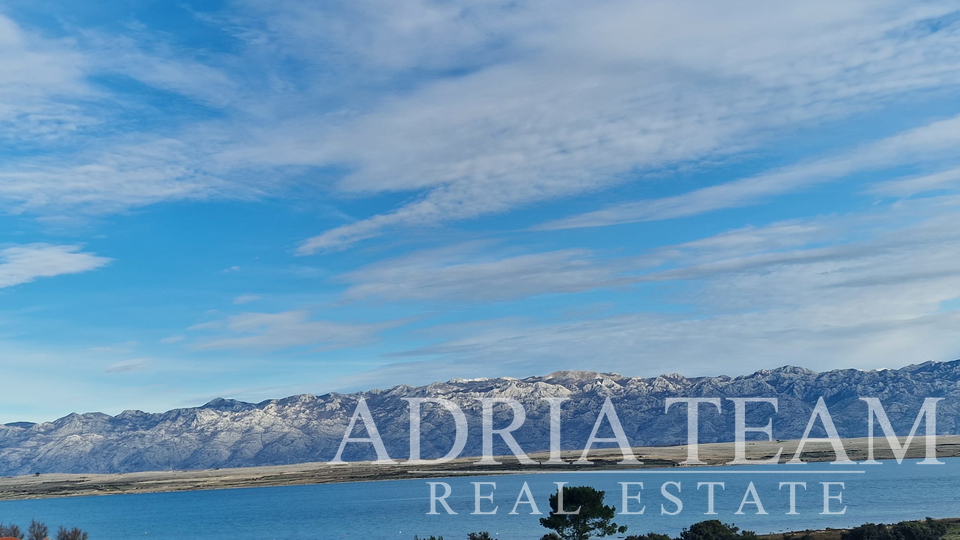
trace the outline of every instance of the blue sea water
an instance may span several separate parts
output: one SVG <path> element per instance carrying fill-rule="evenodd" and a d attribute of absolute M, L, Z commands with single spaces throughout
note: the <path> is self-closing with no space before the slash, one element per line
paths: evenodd
<path fill-rule="evenodd" d="M 537 540 L 545 532 L 528 504 L 520 504 L 515 515 L 509 514 L 526 482 L 541 512 L 549 512 L 548 497 L 557 490 L 555 482 L 592 486 L 607 492 L 607 503 L 622 509 L 621 482 L 643 482 L 641 501 L 629 500 L 629 511 L 645 508 L 643 515 L 618 515 L 616 521 L 629 527 L 628 535 L 653 531 L 674 534 L 692 523 L 706 519 L 720 519 L 760 533 L 816 528 L 845 527 L 868 522 L 892 522 L 907 519 L 960 516 L 960 459 L 944 459 L 945 465 L 920 465 L 914 460 L 868 465 L 840 465 L 822 464 L 665 469 L 637 471 L 577 472 L 447 478 L 149 494 L 120 495 L 0 502 L 0 521 L 26 526 L 32 518 L 46 522 L 53 530 L 59 525 L 76 526 L 89 532 L 91 540 L 172 539 L 236 540 L 305 539 L 412 540 L 413 536 L 443 535 L 447 540 L 465 539 L 467 532 L 485 530 L 502 540 L 525 539 Z M 457 515 L 447 515 L 439 504 L 440 515 L 430 515 L 430 482 L 447 482 L 452 494 L 446 499 Z M 830 500 L 832 512 L 847 507 L 844 515 L 823 515 L 823 482 L 843 482 L 842 501 Z M 497 515 L 473 515 L 475 482 L 495 482 L 496 486 L 481 485 L 483 495 L 493 492 L 493 502 L 482 500 L 481 511 L 498 508 Z M 679 515 L 661 515 L 661 505 L 670 513 L 678 508 L 659 492 L 665 482 L 680 482 L 680 493 L 673 485 L 668 488 L 684 502 Z M 751 481 L 767 514 L 758 516 L 756 505 L 745 504 L 742 515 L 735 514 Z M 724 482 L 724 490 L 716 489 L 715 515 L 707 515 L 707 488 L 696 489 L 699 482 Z M 789 515 L 789 488 L 778 489 L 781 482 L 807 482 L 806 490 L 797 488 L 797 515 Z M 635 495 L 640 486 L 630 485 L 629 494 Z M 840 491 L 839 486 L 832 486 L 832 495 Z"/>

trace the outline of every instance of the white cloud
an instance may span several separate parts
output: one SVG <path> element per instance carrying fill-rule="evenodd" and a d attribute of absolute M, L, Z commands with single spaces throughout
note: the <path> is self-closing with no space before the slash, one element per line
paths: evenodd
<path fill-rule="evenodd" d="M 95 270 L 108 264 L 111 259 L 80 251 L 80 246 L 49 245 L 45 244 L 30 244 L 0 249 L 0 289 L 31 282 L 39 278 L 78 273 Z"/>
<path fill-rule="evenodd" d="M 870 193 L 881 195 L 906 197 L 926 192 L 955 188 L 960 186 L 960 168 L 953 168 L 928 174 L 897 179 L 876 184 L 869 189 Z"/>
<path fill-rule="evenodd" d="M 858 172 L 875 171 L 901 165 L 924 164 L 940 160 L 956 158 L 956 150 L 960 145 L 960 115 L 951 119 L 939 121 L 892 136 L 838 156 L 801 164 L 743 179 L 701 189 L 678 196 L 619 204 L 608 208 L 543 224 L 537 229 L 548 230 L 603 226 L 635 222 L 669 219 L 693 216 L 716 210 L 741 207 L 759 203 L 774 196 L 795 191 L 839 179 Z M 902 192 L 908 185 L 917 186 L 921 183 L 947 182 L 950 176 L 914 179 L 911 184 L 887 184 L 886 192 L 898 190 Z"/>
<path fill-rule="evenodd" d="M 107 213 L 167 201 L 219 198 L 247 198 L 261 194 L 258 188 L 235 176 L 224 180 L 240 163 L 225 167 L 213 157 L 219 148 L 232 143 L 218 136 L 223 127 L 192 121 L 179 126 L 143 129 L 150 115 L 169 112 L 152 110 L 150 104 L 90 81 L 98 77 L 124 75 L 144 84 L 226 109 L 232 95 L 241 98 L 220 68 L 199 63 L 183 51 L 150 43 L 149 32 L 139 32 L 140 41 L 119 37 L 107 39 L 93 32 L 67 27 L 70 37 L 55 41 L 24 29 L 5 15 L 0 15 L 0 138 L 12 148 L 25 150 L 10 156 L 0 176 L 0 211 L 15 213 L 30 212 L 41 217 L 72 211 Z"/>
<path fill-rule="evenodd" d="M 497 319 L 432 327 L 426 335 L 437 343 L 405 352 L 398 358 L 439 358 L 415 368 L 432 373 L 444 363 L 464 368 L 462 376 L 493 373 L 521 375 L 582 367 L 587 361 L 592 369 L 643 375 L 680 371 L 689 375 L 715 374 L 725 366 L 735 366 L 734 374 L 789 363 L 827 370 L 837 366 L 873 368 L 930 360 L 952 360 L 958 355 L 951 329 L 960 323 L 960 312 L 945 307 L 960 297 L 960 229 L 954 225 L 960 212 L 960 199 L 953 196 L 902 202 L 862 214 L 802 220 L 743 229 L 655 251 L 644 261 L 661 269 L 643 276 L 647 287 L 670 289 L 669 304 L 662 310 L 544 320 L 529 318 Z M 379 375 L 375 371 L 361 376 L 373 382 Z M 845 230 L 857 230 L 856 236 L 833 234 Z M 404 368 L 388 368 L 382 375 Z"/>
<path fill-rule="evenodd" d="M 376 263 L 342 275 L 337 280 L 351 284 L 342 296 L 350 300 L 371 298 L 392 301 L 418 300 L 437 301 L 469 301 L 478 302 L 512 300 L 547 293 L 572 293 L 598 288 L 622 285 L 633 280 L 620 275 L 627 267 L 624 260 L 603 260 L 589 250 L 573 249 L 536 253 L 491 255 L 494 246 L 484 243 L 473 243 L 433 250 L 428 250 Z"/>
<path fill-rule="evenodd" d="M 220 178 L 209 162 L 201 166 L 203 149 L 189 143 L 171 138 L 144 137 L 145 141 L 119 144 L 107 143 L 107 149 L 93 149 L 79 153 L 37 157 L 6 168 L 0 175 L 0 207 L 15 212 L 39 212 L 81 209 L 87 212 L 114 212 L 133 207 L 177 200 L 205 200 L 213 198 L 245 198 L 256 192 L 244 189 L 242 183 L 232 184 Z"/>
<path fill-rule="evenodd" d="M 185 96 L 208 105 L 220 108 L 243 105 L 235 102 L 245 95 L 240 91 L 240 83 L 232 78 L 232 74 L 216 65 L 206 64 L 194 58 L 195 51 L 174 47 L 161 40 L 159 36 L 151 36 L 138 33 L 131 36 L 107 35 L 89 31 L 84 33 L 84 48 L 99 53 L 90 60 L 95 64 L 90 68 L 102 72 L 124 75 L 150 86 Z"/>
<path fill-rule="evenodd" d="M 105 372 L 110 374 L 131 373 L 145 370 L 150 367 L 150 362 L 148 359 L 138 358 L 114 363 L 108 366 L 105 370 Z"/>
<path fill-rule="evenodd" d="M 46 40 L 25 32 L 7 16 L 0 14 L 0 140 L 10 145 L 42 143 L 57 140 L 85 126 L 97 123 L 96 119 L 85 114 L 75 103 L 76 98 L 92 99 L 97 93 L 83 80 L 88 64 L 86 57 L 72 49 L 67 41 Z"/>
<path fill-rule="evenodd" d="M 133 351 L 140 344 L 136 341 L 129 341 L 125 342 L 108 345 L 89 347 L 86 350 L 90 352 L 100 354 L 105 353 L 109 354 L 114 353 L 128 353 Z"/>
<path fill-rule="evenodd" d="M 9 119 L 9 133 L 27 133 L 39 117 L 71 144 L 48 144 L 9 163 L 0 177 L 0 210 L 41 214 L 77 209 L 103 214 L 166 201 L 253 198 L 276 194 L 314 168 L 331 166 L 351 171 L 335 188 L 349 197 L 395 191 L 412 194 L 408 205 L 329 230 L 302 243 L 299 253 L 337 250 L 395 227 L 429 225 L 507 211 L 531 203 L 588 192 L 758 147 L 775 134 L 884 107 L 893 101 L 953 92 L 960 83 L 960 33 L 955 25 L 938 22 L 957 7 L 948 2 L 913 3 L 819 0 L 788 8 L 744 0 L 726 4 L 610 1 L 598 4 L 534 1 L 520 9 L 514 3 L 414 1 L 395 5 L 369 0 L 327 6 L 310 2 L 245 0 L 202 15 L 206 22 L 241 39 L 244 45 L 212 55 L 175 45 L 171 37 L 144 27 L 120 37 L 69 28 L 71 40 L 54 41 L 31 34 L 4 17 L 3 59 L 13 63 L 0 71 L 0 104 L 25 104 L 0 116 Z M 145 135 L 138 119 L 151 105 L 86 81 L 103 74 L 128 77 L 216 111 L 202 118 L 178 118 Z M 103 123 L 102 129 L 84 129 L 88 122 Z"/>
<path fill-rule="evenodd" d="M 223 335 L 197 342 L 196 349 L 247 349 L 276 350 L 308 346 L 318 349 L 327 349 L 360 345 L 371 342 L 375 339 L 378 332 L 397 325 L 397 322 L 358 324 L 311 320 L 308 311 L 297 310 L 277 313 L 242 313 L 217 322 L 194 326 L 190 330 L 202 330 L 222 328 L 228 332 Z"/>
<path fill-rule="evenodd" d="M 234 298 L 232 302 L 235 305 L 242 305 L 257 301 L 262 297 L 255 294 L 243 294 L 245 295 L 240 295 Z"/>
<path fill-rule="evenodd" d="M 952 25 L 934 32 L 930 20 L 953 9 L 946 5 L 918 8 L 886 3 L 805 4 L 802 8 L 782 10 L 751 1 L 724 5 L 612 2 L 584 10 L 541 3 L 531 9 L 538 21 L 525 38 L 516 38 L 513 60 L 482 67 L 459 78 L 439 80 L 383 103 L 369 113 L 347 118 L 328 135 L 296 128 L 298 143 L 278 133 L 271 155 L 295 154 L 305 161 L 348 164 L 354 170 L 339 186 L 343 190 L 362 194 L 395 191 L 417 192 L 415 201 L 394 210 L 326 231 L 300 245 L 301 254 L 337 250 L 393 227 L 426 225 L 502 212 L 536 201 L 581 194 L 682 164 L 726 156 L 755 146 L 775 132 L 878 107 L 882 101 L 922 88 L 940 89 L 960 84 L 960 70 L 954 56 L 960 33 Z M 802 182 L 786 173 L 759 190 L 773 192 L 776 184 Z M 736 201 L 756 197 L 756 189 L 728 195 Z M 836 163 L 826 174 L 841 174 Z"/>
<path fill-rule="evenodd" d="M 188 134 L 188 129 L 143 129 L 144 117 L 152 113 L 151 106 L 92 81 L 99 77 L 124 75 L 148 85 L 187 96 L 213 100 L 212 95 L 233 96 L 225 74 L 215 67 L 197 63 L 183 52 L 120 37 L 107 39 L 93 32 L 73 27 L 62 29 L 70 35 L 61 39 L 47 38 L 38 31 L 26 30 L 4 13 L 0 18 L 0 139 L 11 150 L 0 176 L 0 211 L 15 213 L 30 212 L 42 218 L 77 210 L 99 213 L 115 212 L 164 201 L 246 197 L 258 192 L 241 181 L 227 183 L 218 176 L 222 171 L 210 156 L 222 141 L 212 132 Z M 190 129 L 202 129 L 198 123 Z"/>

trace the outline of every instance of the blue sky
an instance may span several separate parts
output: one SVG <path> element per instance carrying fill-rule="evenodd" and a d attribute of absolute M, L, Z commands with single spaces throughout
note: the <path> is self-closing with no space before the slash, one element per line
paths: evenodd
<path fill-rule="evenodd" d="M 815 1 L 792 5 L 751 1 L 627 2 L 425 0 L 329 2 L 247 0 L 179 3 L 139 0 L 80 3 L 12 0 L 0 8 L 0 362 L 7 391 L 0 396 L 0 421 L 47 420 L 75 411 L 159 410 L 196 405 L 218 396 L 249 400 L 486 376 L 528 376 L 570 368 L 640 376 L 741 374 L 791 363 L 817 369 L 890 367 L 960 357 L 960 157 L 960 6 L 957 2 Z"/>

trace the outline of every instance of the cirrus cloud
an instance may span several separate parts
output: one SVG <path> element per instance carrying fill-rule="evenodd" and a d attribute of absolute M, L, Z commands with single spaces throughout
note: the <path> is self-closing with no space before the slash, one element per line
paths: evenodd
<path fill-rule="evenodd" d="M 108 264 L 111 259 L 86 252 L 82 252 L 80 246 L 37 244 L 28 244 L 0 249 L 0 288 L 10 287 L 31 282 L 39 278 L 86 272 L 98 269 Z"/>
<path fill-rule="evenodd" d="M 198 349 L 242 349 L 279 350 L 300 347 L 310 347 L 316 349 L 329 349 L 361 345 L 374 341 L 380 331 L 396 326 L 401 323 L 395 322 L 357 324 L 319 320 L 312 320 L 309 312 L 301 309 L 276 313 L 265 313 L 247 312 L 232 316 L 220 321 L 213 321 L 192 327 L 191 330 L 221 330 L 223 334 L 199 342 L 194 346 Z"/>

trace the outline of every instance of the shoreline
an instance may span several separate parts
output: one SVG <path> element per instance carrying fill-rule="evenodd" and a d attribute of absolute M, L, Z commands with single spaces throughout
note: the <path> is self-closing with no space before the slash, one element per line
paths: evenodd
<path fill-rule="evenodd" d="M 619 449 L 594 449 L 589 455 L 594 465 L 574 465 L 569 463 L 580 457 L 581 451 L 563 451 L 562 458 L 568 465 L 522 465 L 512 456 L 497 457 L 500 465 L 476 466 L 479 457 L 459 458 L 441 465 L 411 464 L 381 465 L 363 461 L 334 466 L 323 462 L 241 468 L 96 474 L 78 474 L 54 473 L 0 478 L 0 500 L 14 500 L 142 493 L 151 493 L 363 482 L 470 476 L 675 468 L 694 469 L 701 466 L 681 466 L 680 462 L 686 459 L 687 446 L 635 447 L 632 451 L 644 465 L 618 465 L 621 455 Z M 747 459 L 771 458 L 779 447 L 783 446 L 782 464 L 793 456 L 799 440 L 747 441 Z M 728 464 L 733 458 L 733 442 L 699 444 L 699 458 L 709 466 L 737 466 Z M 835 455 L 828 444 L 809 442 L 801 458 L 808 462 L 832 461 Z M 937 454 L 939 458 L 960 457 L 960 435 L 937 436 Z M 843 439 L 844 449 L 852 461 L 864 461 L 867 456 L 867 438 Z M 924 436 L 916 436 L 905 459 L 924 458 Z M 875 438 L 875 452 L 877 460 L 888 460 L 894 457 L 883 438 Z M 546 461 L 550 455 L 546 452 L 528 454 L 535 461 Z"/>

